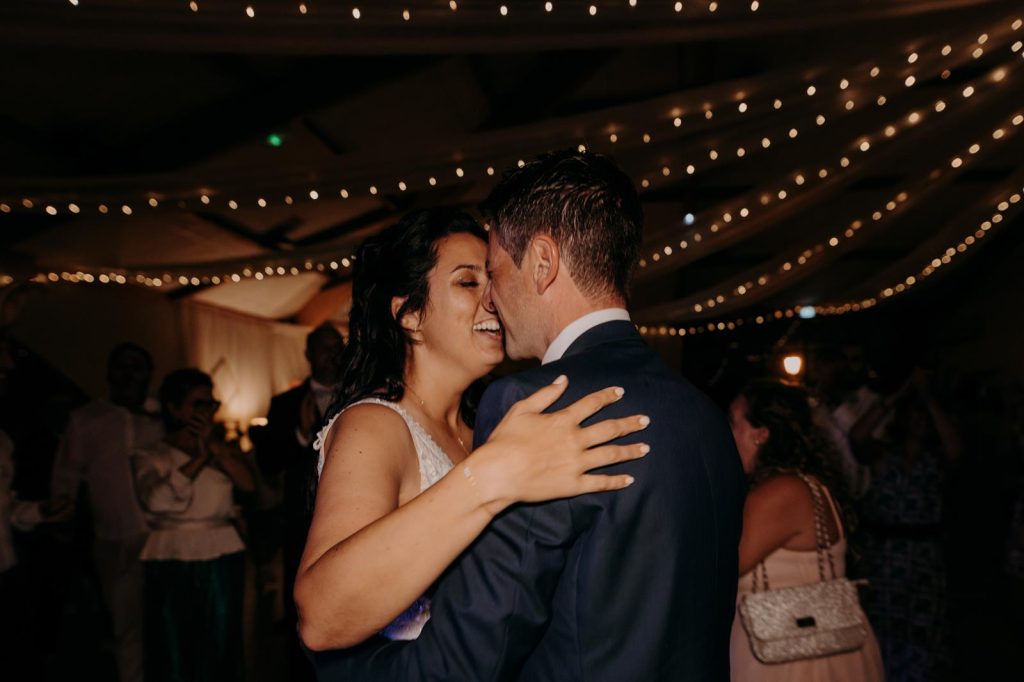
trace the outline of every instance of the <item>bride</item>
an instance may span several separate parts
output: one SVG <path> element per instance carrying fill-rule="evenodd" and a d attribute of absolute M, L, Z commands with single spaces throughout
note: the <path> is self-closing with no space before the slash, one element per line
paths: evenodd
<path fill-rule="evenodd" d="M 463 394 L 503 360 L 502 330 L 496 314 L 484 307 L 486 232 L 467 214 L 452 207 L 416 211 L 365 243 L 356 255 L 349 342 L 330 420 L 318 439 L 321 471 L 313 518 L 295 587 L 300 637 L 314 651 L 350 647 L 378 633 L 390 639 L 415 639 L 429 617 L 429 590 L 445 569 L 466 549 L 496 515 L 513 503 L 536 502 L 627 487 L 631 477 L 589 474 L 589 470 L 644 456 L 645 445 L 601 445 L 644 427 L 639 416 L 598 422 L 584 428 L 579 424 L 621 397 L 622 390 L 611 386 L 556 412 L 544 413 L 567 388 L 564 376 L 515 405 L 486 442 L 472 448 L 473 411 Z"/>

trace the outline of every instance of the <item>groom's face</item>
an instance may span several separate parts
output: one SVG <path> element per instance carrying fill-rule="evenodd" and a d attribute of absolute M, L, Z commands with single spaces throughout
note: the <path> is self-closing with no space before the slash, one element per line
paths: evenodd
<path fill-rule="evenodd" d="M 496 312 L 500 319 L 503 328 L 506 354 L 512 359 L 540 358 L 545 349 L 536 350 L 536 340 L 532 338 L 539 325 L 528 324 L 531 302 L 527 262 L 528 258 L 524 257 L 521 267 L 517 267 L 509 253 L 499 244 L 493 228 L 489 236 L 487 254 L 487 265 L 489 276 L 489 283 L 485 292 L 484 304 L 487 308 Z"/>

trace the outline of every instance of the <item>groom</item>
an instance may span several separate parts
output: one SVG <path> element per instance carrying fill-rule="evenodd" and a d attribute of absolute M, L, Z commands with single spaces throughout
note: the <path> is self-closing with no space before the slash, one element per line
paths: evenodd
<path fill-rule="evenodd" d="M 477 416 L 475 442 L 482 444 L 512 404 L 565 373 L 570 386 L 553 409 L 560 408 L 595 390 L 615 385 L 625 388 L 625 397 L 599 414 L 603 418 L 647 414 L 652 426 L 621 441 L 650 443 L 651 451 L 645 458 L 609 467 L 605 472 L 629 473 L 636 482 L 625 490 L 515 507 L 501 514 L 440 580 L 432 602 L 432 617 L 417 641 L 402 643 L 369 642 L 352 650 L 316 655 L 320 680 L 598 681 L 729 680 L 729 637 L 734 613 L 744 481 L 728 424 L 712 402 L 662 363 L 638 335 L 625 308 L 627 283 L 639 255 L 642 230 L 641 205 L 632 183 L 611 160 L 598 154 L 567 152 L 546 155 L 507 175 L 485 204 L 491 222 L 487 261 L 491 279 L 485 299 L 501 318 L 509 357 L 542 359 L 542 366 L 495 382 L 485 393 Z"/>

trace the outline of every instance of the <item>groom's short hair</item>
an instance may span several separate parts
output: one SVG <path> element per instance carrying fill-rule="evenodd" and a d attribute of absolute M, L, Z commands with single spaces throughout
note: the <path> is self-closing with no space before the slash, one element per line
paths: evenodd
<path fill-rule="evenodd" d="M 532 238 L 539 234 L 548 234 L 558 243 L 562 258 L 577 285 L 586 294 L 594 296 L 615 292 L 625 297 L 632 272 L 639 258 L 643 226 L 643 215 L 638 195 L 632 182 L 610 157 L 573 149 L 546 154 L 506 173 L 480 208 L 489 219 L 498 242 L 518 267 Z"/>

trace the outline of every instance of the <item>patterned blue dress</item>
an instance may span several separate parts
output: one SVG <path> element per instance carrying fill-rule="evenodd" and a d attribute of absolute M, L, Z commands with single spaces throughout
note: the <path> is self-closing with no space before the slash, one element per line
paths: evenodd
<path fill-rule="evenodd" d="M 947 612 L 947 581 L 942 530 L 945 473 L 943 463 L 931 453 L 923 453 L 908 466 L 901 457 L 887 457 L 873 473 L 871 486 L 863 501 L 861 513 L 865 533 L 863 553 L 864 569 L 870 585 L 863 593 L 863 606 L 878 637 L 888 682 L 941 682 L 951 675 Z"/>

